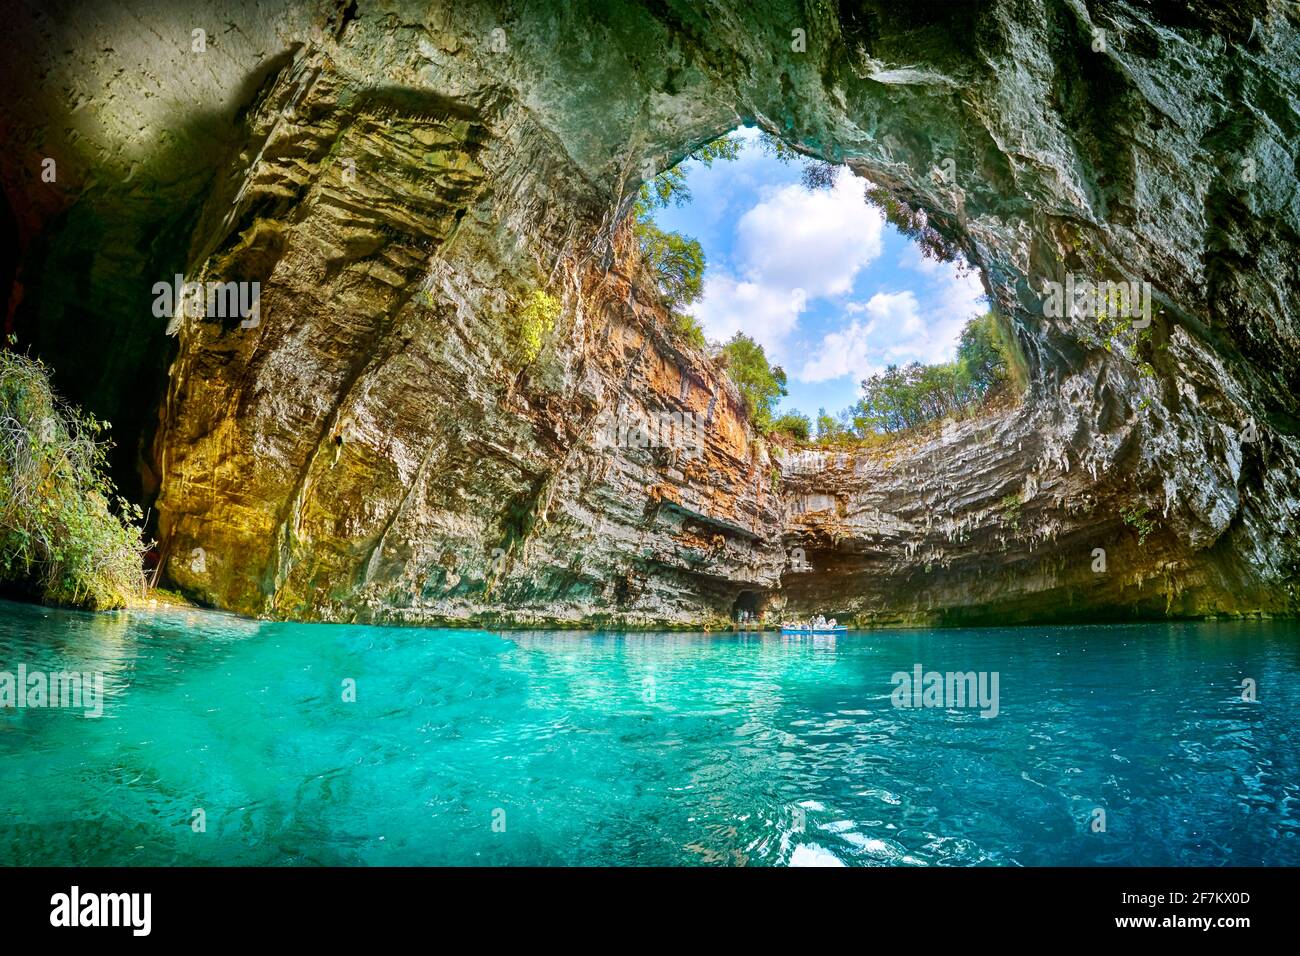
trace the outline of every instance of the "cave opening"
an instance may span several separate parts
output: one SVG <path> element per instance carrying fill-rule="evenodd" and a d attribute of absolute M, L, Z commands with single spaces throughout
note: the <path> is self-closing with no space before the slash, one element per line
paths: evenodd
<path fill-rule="evenodd" d="M 732 621 L 738 623 L 745 623 L 757 620 L 761 615 L 763 607 L 763 601 L 762 596 L 758 591 L 744 590 L 738 595 L 733 604 L 731 616 Z"/>
<path fill-rule="evenodd" d="M 660 291 L 673 334 L 717 361 L 739 389 L 757 441 L 773 461 L 784 526 L 780 541 L 785 561 L 771 602 L 744 591 L 731 609 L 735 621 L 773 611 L 783 620 L 837 614 L 841 619 L 887 623 L 929 620 L 932 605 L 981 605 L 983 584 L 970 568 L 996 553 L 1020 570 L 1034 559 L 1036 529 L 1022 512 L 1037 486 L 1018 458 L 1033 430 L 1031 396 L 1037 358 L 1024 302 L 997 294 L 967 224 L 921 187 L 873 162 L 791 142 L 754 127 L 741 127 L 699 147 L 640 187 L 630 214 L 642 255 L 643 281 Z M 960 208 L 962 191 L 952 162 L 938 159 L 927 182 Z M 960 463 L 981 460 L 990 475 L 986 488 L 969 489 Z M 998 440 L 1012 430 L 1021 437 L 1013 447 Z"/>
<path fill-rule="evenodd" d="M 974 417 L 992 408 L 1018 405 L 1029 386 L 1029 364 L 1013 323 L 991 302 L 987 277 L 967 257 L 968 238 L 955 218 L 930 211 L 921 199 L 854 162 L 832 162 L 754 126 L 742 126 L 692 150 L 679 163 L 645 181 L 630 205 L 645 281 L 660 293 L 674 336 L 719 360 L 740 390 L 756 431 L 792 451 L 813 447 L 853 448 L 874 445 L 933 423 Z M 950 162 L 936 165 L 932 175 L 940 185 L 955 176 Z"/>

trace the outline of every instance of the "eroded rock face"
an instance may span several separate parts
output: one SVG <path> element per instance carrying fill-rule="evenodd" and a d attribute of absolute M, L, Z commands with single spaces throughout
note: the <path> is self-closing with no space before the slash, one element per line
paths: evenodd
<path fill-rule="evenodd" d="M 717 624 L 738 607 L 764 607 L 769 619 L 821 611 L 866 622 L 954 622 L 1293 611 L 1296 603 L 1300 224 L 1297 12 L 1284 3 L 1181 5 L 1173 15 L 1126 3 L 840 4 L 809 14 L 801 4 L 556 4 L 554 8 L 362 3 L 314 8 L 229 4 L 216 14 L 172 15 L 162 46 L 132 47 L 124 5 L 106 5 L 95 20 L 112 49 L 71 69 L 78 95 L 5 109 L 20 150 L 4 159 L 5 192 L 31 236 L 24 272 L 45 275 L 93 246 L 81 224 L 113 213 L 117 233 L 131 235 L 167 207 L 166 229 L 189 231 L 182 271 L 192 281 L 260 283 L 258 324 L 183 314 L 171 322 L 175 348 L 141 484 L 155 488 L 166 577 L 207 602 L 248 613 L 309 619 L 675 625 Z M 874 451 L 787 455 L 755 439 L 726 375 L 675 337 L 637 272 L 622 214 L 641 179 L 743 121 L 758 123 L 806 152 L 843 163 L 923 209 L 985 274 L 993 300 L 1015 326 L 1030 363 L 1031 385 L 1021 404 Z M 1149 334 L 1110 336 L 1094 315 L 1045 317 L 1041 290 L 1066 275 L 1150 281 L 1156 308 Z M 166 248 L 92 257 L 83 284 L 145 342 L 161 341 L 166 323 L 147 314 L 151 284 L 171 278 Z M 210 117 L 211 143 L 164 175 L 157 158 L 172 119 L 139 106 L 150 83 L 172 80 Z M 669 414 L 701 425 L 702 448 L 608 447 L 620 426 Z M 50 78 L 66 79 L 53 48 L 70 38 L 36 16 L 15 30 Z M 79 320 L 60 299 L 43 294 L 24 303 L 27 324 L 69 331 Z M 57 151 L 69 176 L 54 196 L 25 200 L 42 150 Z M 210 26 L 208 52 L 193 53 L 189 37 L 205 18 L 236 25 L 227 35 Z M 110 347 L 105 376 L 134 374 Z M 214 55 L 206 80 L 193 58 Z"/>

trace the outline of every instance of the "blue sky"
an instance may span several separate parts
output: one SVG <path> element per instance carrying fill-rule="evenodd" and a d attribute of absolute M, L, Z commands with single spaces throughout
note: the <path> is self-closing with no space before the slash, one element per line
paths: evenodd
<path fill-rule="evenodd" d="M 747 142 L 736 161 L 716 161 L 711 168 L 690 160 L 683 166 L 693 198 L 689 205 L 657 211 L 659 226 L 694 237 L 702 244 L 707 260 L 704 295 L 690 309 L 711 341 L 724 341 L 740 330 L 762 343 L 771 361 L 787 371 L 789 394 L 780 409 L 797 409 L 813 417 L 822 406 L 835 415 L 859 399 L 861 379 L 893 363 L 951 361 L 964 321 L 988 309 L 976 272 L 923 259 L 917 246 L 884 221 L 882 215 L 862 199 L 865 182 L 840 168 L 833 190 L 810 191 L 800 186 L 800 163 L 785 164 L 763 153 L 753 128 L 732 133 Z"/>

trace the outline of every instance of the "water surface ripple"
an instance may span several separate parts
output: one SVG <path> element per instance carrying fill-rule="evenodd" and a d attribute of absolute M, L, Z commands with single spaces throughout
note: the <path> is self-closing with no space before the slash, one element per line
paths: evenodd
<path fill-rule="evenodd" d="M 1300 631 L 1295 623 L 1218 623 L 860 632 L 833 640 L 757 635 L 501 632 L 260 623 L 208 612 L 167 611 L 95 615 L 0 602 L 0 669 L 100 671 L 106 676 L 103 717 L 56 709 L 0 709 L 0 863 L 9 864 L 1045 865 L 1300 864 L 1300 753 L 1294 735 L 1300 700 Z M 977 709 L 898 709 L 891 704 L 892 676 L 919 663 L 927 670 L 999 673 L 999 714 L 985 719 Z M 1247 677 L 1258 684 L 1258 701 L 1241 699 Z M 1097 809 L 1105 810 L 1105 832 L 1090 827 Z M 348 679 L 355 681 L 356 702 L 342 699 Z M 207 831 L 191 826 L 200 807 Z"/>

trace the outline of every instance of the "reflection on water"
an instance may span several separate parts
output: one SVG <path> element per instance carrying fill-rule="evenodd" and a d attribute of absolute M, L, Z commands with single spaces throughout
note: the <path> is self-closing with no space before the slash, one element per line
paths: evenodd
<path fill-rule="evenodd" d="M 875 632 L 817 636 L 458 631 L 260 623 L 195 610 L 92 615 L 0 603 L 0 671 L 26 666 L 103 672 L 106 700 L 102 719 L 52 709 L 0 710 L 0 863 L 940 865 L 1143 864 L 1297 864 L 1299 757 L 1292 730 L 1299 699 L 1296 625 L 1261 623 Z M 896 709 L 890 675 L 919 665 L 936 670 L 1000 673 L 1000 710 L 992 720 L 969 708 Z M 1247 677 L 1258 684 L 1258 701 L 1241 700 Z M 1089 828 L 1098 809 L 1105 811 L 1105 833 Z"/>

